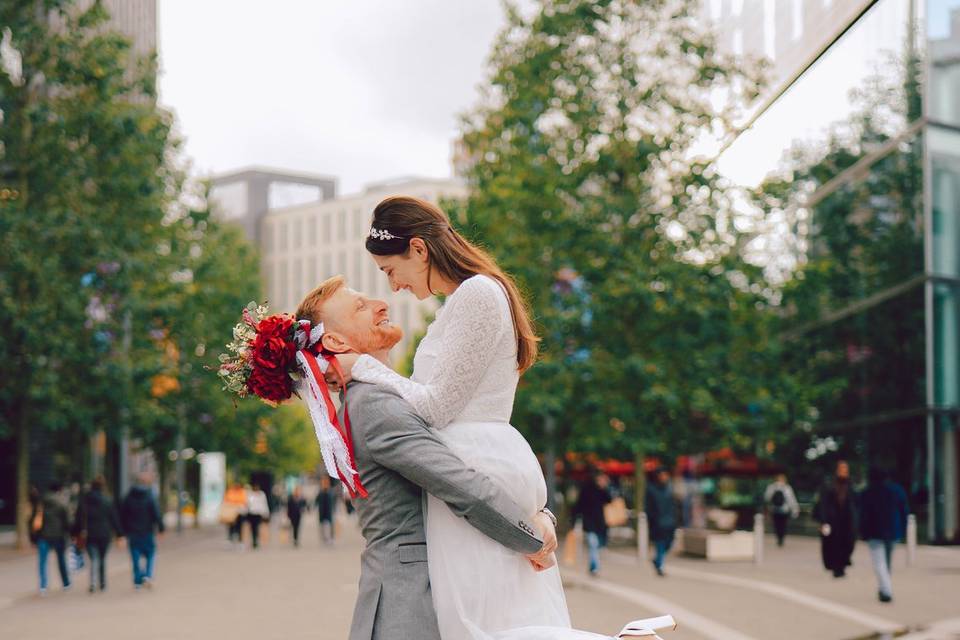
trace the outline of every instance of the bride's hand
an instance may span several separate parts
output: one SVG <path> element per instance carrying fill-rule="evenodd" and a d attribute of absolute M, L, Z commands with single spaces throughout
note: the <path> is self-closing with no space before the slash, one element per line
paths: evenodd
<path fill-rule="evenodd" d="M 328 386 L 334 390 L 338 390 L 342 384 L 343 386 L 352 381 L 352 369 L 360 354 L 352 353 L 341 353 L 336 356 L 337 361 L 343 374 L 343 380 L 337 374 L 333 367 L 329 367 L 324 377 Z"/>
<path fill-rule="evenodd" d="M 535 560 L 533 556 L 527 556 L 527 560 L 535 571 L 539 572 L 544 571 L 556 565 L 555 554 L 551 554 L 543 560 Z"/>
<path fill-rule="evenodd" d="M 538 512 L 531 520 L 537 529 L 543 542 L 543 544 L 539 552 L 526 556 L 535 570 L 542 571 L 556 565 L 554 554 L 558 546 L 555 528 L 552 521 L 549 516 L 542 512 Z"/>

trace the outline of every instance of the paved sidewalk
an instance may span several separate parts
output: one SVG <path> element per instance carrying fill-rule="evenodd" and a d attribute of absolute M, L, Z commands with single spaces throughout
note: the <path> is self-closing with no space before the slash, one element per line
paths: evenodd
<path fill-rule="evenodd" d="M 757 566 L 751 563 L 708 563 L 701 559 L 671 556 L 666 563 L 667 578 L 658 578 L 649 566 L 640 566 L 631 548 L 605 551 L 599 578 L 586 577 L 582 552 L 574 570 L 567 569 L 567 582 L 639 603 L 656 604 L 674 614 L 683 630 L 719 640 L 816 638 L 841 640 L 896 633 L 938 625 L 922 638 L 960 638 L 956 617 L 960 616 L 960 549 L 920 546 L 914 567 L 905 568 L 906 554 L 902 546 L 895 552 L 893 577 L 895 602 L 886 605 L 878 602 L 874 577 L 865 544 L 858 544 L 847 578 L 833 579 L 820 565 L 819 544 L 817 539 L 793 537 L 783 549 L 777 548 L 772 538 L 767 538 L 764 564 Z"/>
<path fill-rule="evenodd" d="M 114 548 L 109 557 L 109 589 L 105 594 L 87 595 L 87 572 L 76 574 L 74 591 L 62 593 L 52 565 L 50 594 L 44 598 L 36 597 L 36 557 L 8 555 L 0 562 L 0 638 L 20 640 L 76 640 L 254 638 L 342 640 L 347 636 L 356 590 L 362 541 L 352 520 L 342 521 L 336 546 L 322 546 L 314 519 L 306 519 L 302 547 L 294 550 L 276 528 L 262 550 L 231 551 L 220 528 L 185 532 L 181 538 L 169 532 L 159 548 L 156 588 L 136 593 L 131 586 L 128 552 Z M 665 640 L 790 640 L 794 639 L 849 640 L 871 637 L 877 629 L 926 628 L 904 637 L 910 640 L 960 639 L 960 549 L 921 547 L 915 568 L 903 568 L 904 550 L 899 548 L 894 577 L 895 601 L 891 606 L 878 604 L 865 547 L 858 548 L 849 577 L 836 581 L 820 568 L 817 540 L 792 538 L 784 550 L 769 544 L 763 566 L 746 563 L 709 564 L 701 560 L 672 557 L 667 562 L 667 578 L 659 578 L 625 549 L 605 551 L 600 577 L 589 578 L 583 570 L 584 553 L 580 553 L 577 566 L 563 569 L 572 619 L 576 628 L 614 634 L 627 620 L 670 612 L 678 619 L 678 630 L 664 634 Z"/>
<path fill-rule="evenodd" d="M 74 589 L 67 593 L 60 591 L 58 578 L 51 574 L 51 593 L 42 599 L 36 595 L 35 555 L 0 562 L 0 638 L 7 640 L 115 640 L 222 639 L 344 640 L 347 636 L 356 594 L 362 541 L 353 520 L 341 522 L 339 539 L 334 547 L 322 546 L 314 518 L 305 519 L 301 549 L 294 549 L 275 529 L 264 548 L 239 552 L 229 549 L 221 528 L 188 532 L 180 539 L 170 533 L 160 545 L 155 588 L 135 592 L 131 585 L 128 553 L 114 549 L 109 556 L 108 592 L 101 594 L 87 594 L 87 573 L 76 574 Z M 627 601 L 607 598 L 595 591 L 572 588 L 567 595 L 576 626 L 596 632 L 615 633 L 627 620 L 657 614 Z"/>

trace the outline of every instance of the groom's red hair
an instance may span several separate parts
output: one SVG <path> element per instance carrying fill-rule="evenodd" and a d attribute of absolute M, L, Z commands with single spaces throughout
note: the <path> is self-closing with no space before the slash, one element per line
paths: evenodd
<path fill-rule="evenodd" d="M 311 324 L 315 325 L 324 321 L 322 310 L 324 303 L 328 300 L 338 291 L 345 286 L 345 278 L 341 275 L 336 275 L 324 281 L 304 297 L 296 311 L 296 318 L 309 320 Z"/>

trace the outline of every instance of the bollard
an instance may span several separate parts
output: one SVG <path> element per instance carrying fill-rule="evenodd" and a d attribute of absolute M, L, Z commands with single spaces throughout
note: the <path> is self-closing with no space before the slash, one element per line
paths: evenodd
<path fill-rule="evenodd" d="M 649 546 L 649 529 L 648 520 L 645 512 L 641 511 L 638 515 L 637 522 L 637 533 L 638 557 L 640 562 L 644 563 L 648 560 Z"/>
<path fill-rule="evenodd" d="M 906 558 L 907 566 L 910 567 L 915 563 L 915 559 L 917 546 L 917 525 L 916 516 L 913 514 L 909 514 L 907 519 L 906 538 L 906 545 L 907 549 L 906 554 Z"/>
<path fill-rule="evenodd" d="M 753 531 L 754 535 L 754 564 L 760 565 L 763 560 L 764 538 L 764 516 L 761 512 L 754 515 L 754 527 Z"/>

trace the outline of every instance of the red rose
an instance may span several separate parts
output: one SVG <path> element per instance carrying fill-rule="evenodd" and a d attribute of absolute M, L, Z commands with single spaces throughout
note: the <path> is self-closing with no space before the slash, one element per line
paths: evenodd
<path fill-rule="evenodd" d="M 260 367 L 264 369 L 285 373 L 295 358 L 297 348 L 291 337 L 294 320 L 289 316 L 275 315 L 261 320 L 257 328 L 257 337 L 251 342 L 254 368 Z"/>
<path fill-rule="evenodd" d="M 255 367 L 247 381 L 247 389 L 256 396 L 275 403 L 283 402 L 291 397 L 293 389 L 292 381 L 285 370 L 277 371 Z"/>

